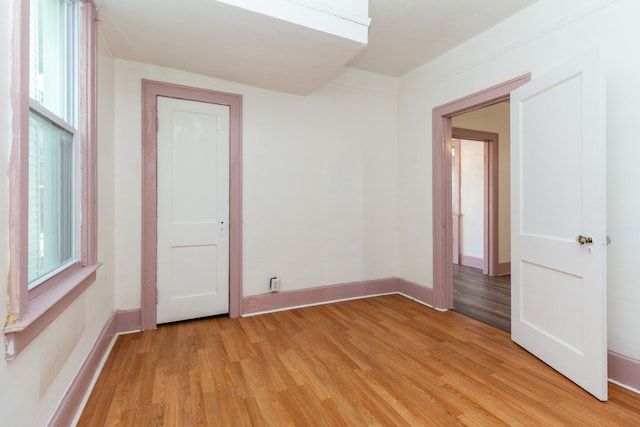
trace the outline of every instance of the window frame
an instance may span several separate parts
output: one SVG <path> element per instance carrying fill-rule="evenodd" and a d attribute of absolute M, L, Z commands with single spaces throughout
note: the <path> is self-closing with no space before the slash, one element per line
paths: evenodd
<path fill-rule="evenodd" d="M 6 359 L 12 359 L 36 337 L 86 289 L 96 278 L 96 271 L 100 264 L 97 260 L 97 139 L 96 117 L 97 85 L 96 65 L 97 53 L 97 11 L 92 0 L 77 0 L 80 10 L 78 21 L 80 25 L 78 51 L 78 115 L 77 132 L 80 160 L 80 188 L 78 197 L 80 208 L 78 261 L 28 291 L 28 194 L 29 122 L 30 99 L 29 94 L 29 58 L 30 0 L 13 0 L 13 29 L 11 79 L 12 135 L 9 174 L 9 247 L 8 304 L 4 330 Z"/>

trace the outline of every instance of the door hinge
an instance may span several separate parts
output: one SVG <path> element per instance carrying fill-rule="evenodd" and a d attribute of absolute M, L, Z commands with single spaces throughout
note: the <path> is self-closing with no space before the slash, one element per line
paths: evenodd
<path fill-rule="evenodd" d="M 157 306 L 158 303 L 158 288 L 156 288 L 155 297 L 155 302 Z"/>

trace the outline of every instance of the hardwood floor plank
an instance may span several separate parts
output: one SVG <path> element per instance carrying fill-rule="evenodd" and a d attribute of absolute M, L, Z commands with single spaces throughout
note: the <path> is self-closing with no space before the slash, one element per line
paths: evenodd
<path fill-rule="evenodd" d="M 148 405 L 146 406 L 142 406 L 135 410 L 135 416 L 131 425 L 136 426 L 157 426 L 162 425 L 163 413 L 163 407 L 160 405 Z"/>
<path fill-rule="evenodd" d="M 511 281 L 510 276 L 503 276 L 495 277 L 483 275 L 482 270 L 462 265 L 453 264 L 453 286 L 454 306 L 456 311 L 507 332 L 510 332 L 511 306 Z"/>
<path fill-rule="evenodd" d="M 412 425 L 420 425 L 422 421 L 412 405 L 407 405 L 404 400 L 399 399 L 398 392 L 402 387 L 395 383 L 396 387 L 385 382 L 372 372 L 368 370 L 364 371 L 358 370 L 356 372 L 361 378 L 378 396 L 390 405 L 393 409 L 403 421 L 403 424 Z M 430 409 L 423 406 L 420 411 L 426 411 Z"/>
<path fill-rule="evenodd" d="M 155 330 L 119 336 L 82 414 L 78 426 L 126 425 L 139 426 L 399 426 L 548 425 L 621 426 L 640 425 L 640 396 L 613 384 L 609 385 L 610 401 L 600 402 L 512 342 L 507 333 L 455 312 L 438 312 L 399 295 L 379 297 L 305 308 L 240 319 L 216 318 L 165 325 Z"/>
<path fill-rule="evenodd" d="M 443 389 L 443 384 L 438 377 L 423 374 L 413 366 L 402 364 L 402 360 L 391 359 L 389 354 L 376 356 L 381 363 L 373 370 L 368 372 L 368 379 L 384 387 L 385 392 L 391 395 L 406 409 L 423 423 L 428 422 L 434 425 L 451 425 L 456 422 L 457 417 L 463 413 L 462 406 L 455 396 Z M 402 373 L 397 370 L 402 367 Z M 438 389 L 438 393 L 432 392 Z"/>
<path fill-rule="evenodd" d="M 94 390 L 91 395 L 92 399 L 87 402 L 83 410 L 82 416 L 85 420 L 86 425 L 101 425 L 101 423 L 109 418 L 109 412 L 111 408 L 116 387 L 116 385 L 108 383 L 106 376 L 101 375 L 100 377 L 103 381 L 103 382 L 99 390 Z"/>
<path fill-rule="evenodd" d="M 327 425 L 330 426 L 353 426 L 362 425 L 362 423 L 350 418 L 351 413 L 345 413 L 336 403 L 335 399 L 328 399 L 321 402 L 321 411 L 316 414 L 317 418 Z"/>
<path fill-rule="evenodd" d="M 247 410 L 247 414 L 250 421 L 248 425 L 253 426 L 257 426 L 261 427 L 269 425 L 265 419 L 263 414 L 259 408 L 256 399 L 253 397 L 244 400 L 244 402 Z M 218 425 L 223 426 L 226 424 L 215 424 Z"/>
<path fill-rule="evenodd" d="M 298 386 L 306 385 L 313 393 L 318 400 L 326 400 L 331 398 L 331 394 L 323 385 L 324 381 L 317 374 L 312 368 L 313 364 L 306 354 L 292 350 L 288 350 L 280 354 L 280 359 Z"/>

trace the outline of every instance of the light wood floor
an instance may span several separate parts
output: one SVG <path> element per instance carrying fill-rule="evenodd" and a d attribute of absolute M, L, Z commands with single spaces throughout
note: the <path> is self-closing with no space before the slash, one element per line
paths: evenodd
<path fill-rule="evenodd" d="M 640 426 L 640 396 L 613 384 L 609 385 L 610 401 L 601 403 L 510 341 L 509 334 L 454 312 L 437 312 L 397 294 L 269 314 L 241 319 L 218 318 L 167 325 L 152 331 L 119 336 L 80 419 L 79 426 L 363 426 L 367 425 L 396 426 L 490 426 L 509 425 Z"/>

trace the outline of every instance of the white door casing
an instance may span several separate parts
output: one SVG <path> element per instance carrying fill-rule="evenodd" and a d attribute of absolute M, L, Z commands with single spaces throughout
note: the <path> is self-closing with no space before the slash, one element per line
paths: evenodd
<path fill-rule="evenodd" d="M 512 299 L 512 339 L 520 345 L 601 400 L 607 400 L 606 248 L 606 189 L 605 92 L 603 75 L 595 52 L 590 52 L 513 91 L 511 95 L 511 119 Z M 593 244 L 578 244 L 578 236 L 592 237 Z"/>
<path fill-rule="evenodd" d="M 157 322 L 162 323 L 227 313 L 229 309 L 229 112 L 228 106 L 162 97 L 158 97 L 158 161 L 157 236 L 157 285 L 158 291 Z"/>

